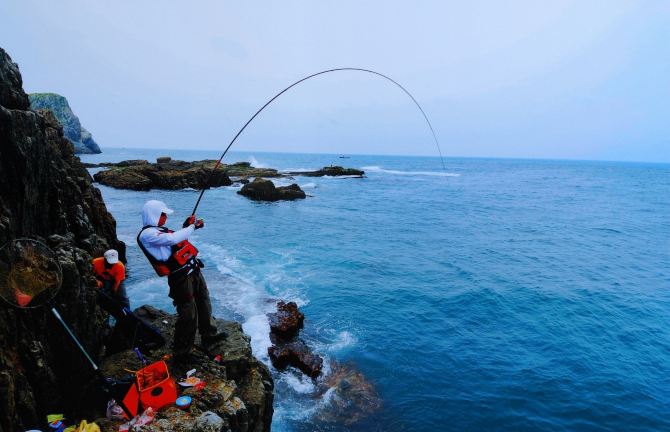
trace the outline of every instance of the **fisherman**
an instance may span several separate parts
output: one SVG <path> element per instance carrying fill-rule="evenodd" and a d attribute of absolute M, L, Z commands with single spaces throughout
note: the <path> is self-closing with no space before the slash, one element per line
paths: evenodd
<path fill-rule="evenodd" d="M 175 335 L 173 345 L 173 350 L 176 362 L 187 363 L 191 360 L 191 352 L 195 341 L 196 329 L 199 331 L 204 348 L 208 349 L 215 343 L 226 338 L 225 332 L 218 332 L 213 319 L 209 294 L 206 282 L 200 268 L 205 266 L 197 257 L 198 251 L 188 240 L 194 231 L 204 227 L 204 220 L 196 219 L 194 215 L 188 217 L 183 224 L 183 228 L 177 231 L 172 231 L 165 226 L 168 216 L 173 213 L 162 201 L 152 200 L 146 202 L 142 209 L 143 227 L 137 237 L 138 245 L 158 275 L 168 277 L 169 292 L 177 311 L 178 317 L 175 327 Z"/>
<path fill-rule="evenodd" d="M 126 279 L 125 272 L 125 266 L 119 261 L 118 252 L 115 248 L 106 251 L 102 257 L 95 258 L 92 262 L 93 266 L 93 271 L 96 278 L 97 286 L 106 296 L 116 301 L 123 307 L 129 309 L 130 306 L 125 287 L 124 280 Z"/>

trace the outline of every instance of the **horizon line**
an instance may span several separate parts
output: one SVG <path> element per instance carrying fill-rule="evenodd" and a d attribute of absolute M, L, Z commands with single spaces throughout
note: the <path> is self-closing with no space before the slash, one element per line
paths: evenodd
<path fill-rule="evenodd" d="M 588 162 L 632 163 L 664 165 L 670 165 L 670 160 L 665 161 L 631 160 L 597 159 L 563 158 L 520 156 L 490 156 L 436 155 L 401 154 L 389 153 L 384 154 L 368 153 L 343 153 L 317 152 L 276 151 L 258 150 L 235 150 L 231 149 L 230 153 L 242 152 L 247 153 L 264 153 L 320 155 L 331 155 L 340 156 L 345 155 L 368 156 L 381 156 L 410 157 L 421 158 L 419 157 L 453 159 L 493 159 L 516 160 L 547 161 Z M 104 150 L 104 148 L 126 150 L 155 150 L 178 151 L 184 151 L 183 149 L 175 148 L 149 147 L 127 147 L 101 146 L 100 148 Z M 206 152 L 220 151 L 217 149 L 194 148 L 191 151 Z M 86 156 L 91 154 L 82 154 Z"/>

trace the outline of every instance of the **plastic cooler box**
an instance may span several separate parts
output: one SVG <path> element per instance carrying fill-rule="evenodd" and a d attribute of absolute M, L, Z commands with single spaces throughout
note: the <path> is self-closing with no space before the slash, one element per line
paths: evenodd
<path fill-rule="evenodd" d="M 177 390 L 175 381 L 171 378 L 168 369 L 167 364 L 162 360 L 151 364 L 141 369 L 135 373 L 136 385 L 131 386 L 123 401 L 133 415 L 137 415 L 139 404 L 144 410 L 151 406 L 155 411 L 167 405 L 174 404 L 177 398 Z"/>

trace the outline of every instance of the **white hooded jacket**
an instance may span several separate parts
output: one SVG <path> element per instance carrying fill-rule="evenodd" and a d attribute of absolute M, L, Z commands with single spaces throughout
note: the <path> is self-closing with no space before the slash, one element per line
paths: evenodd
<path fill-rule="evenodd" d="M 166 261 L 171 256 L 171 246 L 189 238 L 195 229 L 195 225 L 192 224 L 187 227 L 171 233 L 166 233 L 159 230 L 157 226 L 161 213 L 172 214 L 173 210 L 169 209 L 163 202 L 155 200 L 150 200 L 144 204 L 142 211 L 143 226 L 151 226 L 143 230 L 139 236 L 139 240 L 149 253 L 155 258 L 162 261 Z"/>

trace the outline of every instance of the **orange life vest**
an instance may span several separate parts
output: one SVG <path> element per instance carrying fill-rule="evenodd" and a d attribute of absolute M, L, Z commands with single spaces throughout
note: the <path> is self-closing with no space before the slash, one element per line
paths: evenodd
<path fill-rule="evenodd" d="M 166 261 L 159 260 L 149 253 L 140 240 L 140 236 L 145 229 L 152 227 L 157 229 L 165 233 L 170 233 L 175 232 L 165 227 L 157 227 L 149 225 L 142 228 L 137 237 L 137 242 L 140 248 L 149 261 L 156 272 L 161 277 L 176 273 L 183 270 L 195 269 L 199 267 L 196 259 L 198 251 L 188 240 L 184 240 L 176 244 L 171 246 L 171 255 Z"/>

